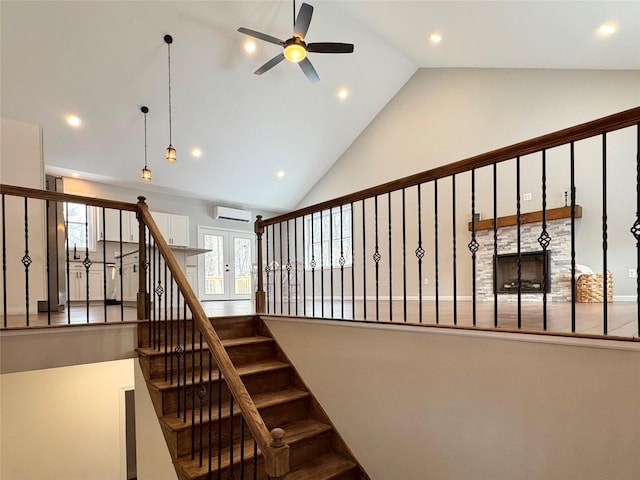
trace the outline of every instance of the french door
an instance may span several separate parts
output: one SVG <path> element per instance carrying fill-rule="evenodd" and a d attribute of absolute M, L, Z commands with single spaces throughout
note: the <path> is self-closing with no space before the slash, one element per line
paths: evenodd
<path fill-rule="evenodd" d="M 253 233 L 215 229 L 210 227 L 198 226 L 198 247 L 211 250 L 205 254 L 199 255 L 198 272 L 199 292 L 200 300 L 230 300 L 251 299 L 253 285 L 252 272 L 253 259 L 254 237 Z"/>

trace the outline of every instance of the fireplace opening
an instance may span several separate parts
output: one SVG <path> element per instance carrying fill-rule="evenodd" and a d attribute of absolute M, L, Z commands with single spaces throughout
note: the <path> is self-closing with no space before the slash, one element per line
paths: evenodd
<path fill-rule="evenodd" d="M 504 294 L 517 294 L 519 290 L 519 285 L 521 293 L 537 293 L 550 292 L 549 269 L 549 251 L 540 251 L 536 252 L 525 252 L 520 254 L 520 282 L 518 278 L 518 254 L 509 254 L 494 256 L 494 292 Z"/>

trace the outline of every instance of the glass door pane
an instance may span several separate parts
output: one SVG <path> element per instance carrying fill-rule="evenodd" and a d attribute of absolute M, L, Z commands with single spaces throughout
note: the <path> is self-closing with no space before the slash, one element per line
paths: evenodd
<path fill-rule="evenodd" d="M 225 295 L 224 274 L 225 270 L 224 247 L 224 237 L 221 235 L 203 234 L 203 247 L 212 251 L 204 253 L 204 295 Z"/>
<path fill-rule="evenodd" d="M 251 258 L 251 240 L 247 238 L 242 238 L 234 237 L 234 294 L 251 296 L 251 267 L 252 263 Z"/>

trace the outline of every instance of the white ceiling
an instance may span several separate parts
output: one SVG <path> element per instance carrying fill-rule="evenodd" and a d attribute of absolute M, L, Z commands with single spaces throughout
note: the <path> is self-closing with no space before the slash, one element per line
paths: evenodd
<path fill-rule="evenodd" d="M 280 51 L 277 45 L 258 42 L 258 51 L 252 57 L 241 49 L 246 37 L 235 30 L 242 25 L 286 40 L 292 31 L 292 2 L 266 1 L 151 2 L 27 1 L 1 1 L 1 98 L 2 116 L 43 126 L 46 170 L 58 174 L 77 172 L 83 177 L 144 189 L 177 193 L 229 204 L 280 211 L 293 208 L 419 67 L 640 69 L 640 1 L 342 1 L 308 0 L 315 8 L 307 42 L 332 41 L 355 43 L 355 53 L 348 55 L 309 54 L 321 81 L 310 85 L 296 65 L 284 62 L 260 77 L 252 72 Z M 178 163 L 169 165 L 163 158 L 168 139 L 167 49 L 162 37 L 169 32 L 175 40 L 171 48 L 173 143 L 178 153 Z M 144 163 L 144 139 L 142 105 L 148 106 L 148 159 L 154 177 L 151 185 L 142 183 L 139 173 Z M 618 31 L 606 39 L 595 32 L 603 21 L 618 24 Z M 63 120 L 71 112 L 84 119 L 80 129 L 70 129 Z M 436 31 L 444 37 L 438 46 L 429 43 L 429 35 Z M 346 101 L 340 101 L 335 94 L 343 86 L 351 91 Z M 188 154 L 195 145 L 204 151 L 200 160 Z M 283 178 L 275 177 L 278 170 L 286 172 Z"/>

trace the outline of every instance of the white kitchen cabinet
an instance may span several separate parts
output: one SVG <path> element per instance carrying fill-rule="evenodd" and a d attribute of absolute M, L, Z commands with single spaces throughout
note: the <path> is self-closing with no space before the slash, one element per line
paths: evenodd
<path fill-rule="evenodd" d="M 137 300 L 139 272 L 139 255 L 137 251 L 130 254 L 125 254 L 122 258 L 122 266 L 120 270 L 120 259 L 117 259 L 116 264 L 121 276 L 121 280 L 119 276 L 116 281 L 116 298 L 125 302 L 136 302 Z"/>
<path fill-rule="evenodd" d="M 98 218 L 98 241 L 107 241 L 120 242 L 120 210 L 108 209 L 104 209 L 104 230 L 103 227 L 103 211 L 100 207 Z M 136 212 L 128 211 L 122 211 L 122 243 L 137 243 L 139 239 L 139 230 L 138 221 L 136 216 Z"/>
<path fill-rule="evenodd" d="M 187 216 L 155 212 L 150 212 L 153 218 L 168 244 L 171 246 L 189 246 L 189 217 Z"/>
<path fill-rule="evenodd" d="M 70 301 L 86 301 L 87 297 L 87 272 L 84 265 L 80 262 L 69 262 L 69 269 L 68 287 L 69 287 L 68 297 Z M 92 264 L 88 272 L 89 300 L 104 300 L 104 268 L 102 264 Z"/>

